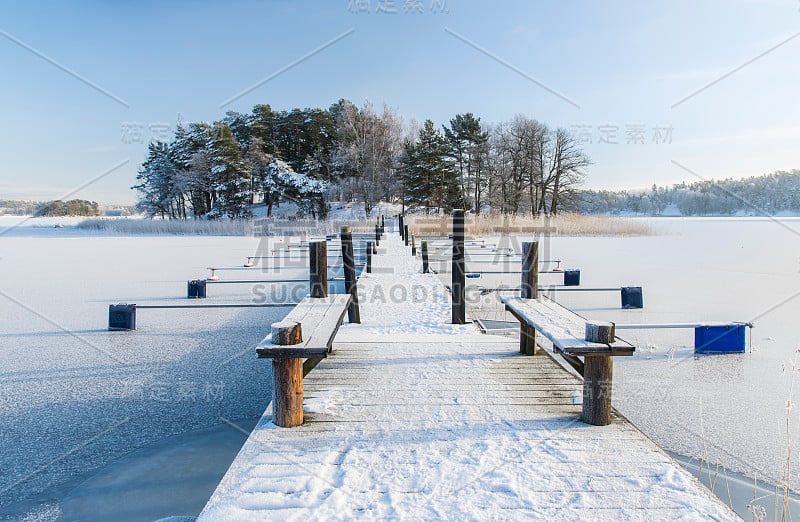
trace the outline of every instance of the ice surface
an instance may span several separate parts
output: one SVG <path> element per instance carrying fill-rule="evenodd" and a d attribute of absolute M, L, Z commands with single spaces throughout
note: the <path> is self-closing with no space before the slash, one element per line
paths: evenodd
<path fill-rule="evenodd" d="M 270 400 L 270 366 L 256 359 L 254 348 L 269 330 L 269 325 L 287 314 L 290 308 L 191 310 L 138 310 L 136 332 L 107 332 L 108 304 L 122 302 L 145 304 L 186 304 L 186 280 L 207 276 L 206 265 L 239 265 L 257 250 L 258 239 L 222 237 L 87 237 L 62 228 L 68 237 L 42 237 L 36 233 L 0 236 L 0 469 L 0 515 L 10 503 L 38 494 L 107 464 L 132 451 L 176 434 L 220 424 L 221 418 L 234 419 L 258 416 Z M 249 303 L 258 298 L 251 285 L 216 285 L 209 287 L 209 299 L 190 303 Z M 252 270 L 256 278 L 266 277 L 257 269 Z"/>
<path fill-rule="evenodd" d="M 643 286 L 644 308 L 640 310 L 621 310 L 619 293 L 561 292 L 555 299 L 586 318 L 624 323 L 662 323 L 706 321 L 752 321 L 756 327 L 748 332 L 748 354 L 696 356 L 693 351 L 693 330 L 621 330 L 616 333 L 638 347 L 635 356 L 615 359 L 613 404 L 664 448 L 779 484 L 786 464 L 786 423 L 788 414 L 795 463 L 800 442 L 800 419 L 796 408 L 787 413 L 787 400 L 798 405 L 800 386 L 794 385 L 800 365 L 800 331 L 796 328 L 800 299 L 800 219 L 784 218 L 778 222 L 764 218 L 683 218 L 649 220 L 662 233 L 646 237 L 555 237 L 541 241 L 539 259 L 563 259 L 562 266 L 581 268 L 582 287 Z M 473 290 L 471 308 L 487 318 L 514 320 L 502 311 L 494 294 L 481 296 Z M 485 275 L 474 283 L 486 287 L 519 286 L 518 274 Z M 532 237 L 485 238 L 520 251 L 520 241 L 531 241 Z M 540 284 L 560 284 L 560 274 L 541 274 Z M 791 477 L 795 488 L 800 487 L 797 473 Z M 507 265 L 509 270 L 518 271 L 520 265 Z M 501 270 L 504 257 L 496 259 Z"/>

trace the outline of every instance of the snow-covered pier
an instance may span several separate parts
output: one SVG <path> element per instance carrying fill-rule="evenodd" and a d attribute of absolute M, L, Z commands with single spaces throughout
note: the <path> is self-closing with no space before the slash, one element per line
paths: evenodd
<path fill-rule="evenodd" d="M 452 325 L 450 296 L 436 275 L 421 273 L 420 264 L 395 236 L 381 240 L 380 255 L 373 257 L 373 274 L 363 274 L 359 282 L 361 324 L 344 324 L 335 338 L 333 352 L 304 378 L 305 424 L 289 429 L 275 427 L 269 407 L 201 514 L 199 520 L 437 519 L 504 520 L 514 519 L 615 520 L 739 520 L 736 515 L 635 427 L 615 412 L 610 426 L 591 426 L 581 422 L 582 383 L 576 374 L 546 354 L 533 357 L 521 356 L 517 339 L 482 334 L 472 325 Z"/>

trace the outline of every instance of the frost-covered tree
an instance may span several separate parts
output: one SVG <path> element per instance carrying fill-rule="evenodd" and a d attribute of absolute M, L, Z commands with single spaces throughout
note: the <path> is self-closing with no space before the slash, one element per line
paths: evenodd
<path fill-rule="evenodd" d="M 338 163 L 343 172 L 352 175 L 356 196 L 364 206 L 365 213 L 368 217 L 379 201 L 398 194 L 400 187 L 399 179 L 395 174 L 398 160 L 403 144 L 402 134 L 403 130 L 401 118 L 385 104 L 381 114 L 376 113 L 372 105 L 367 101 L 361 109 L 348 102 L 343 102 L 337 110 L 337 129 L 340 141 L 338 148 Z"/>

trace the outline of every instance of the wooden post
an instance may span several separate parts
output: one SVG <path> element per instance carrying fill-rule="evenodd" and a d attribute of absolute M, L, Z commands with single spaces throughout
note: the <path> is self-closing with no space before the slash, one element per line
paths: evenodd
<path fill-rule="evenodd" d="M 422 263 L 423 269 L 423 273 L 427 274 L 429 271 L 428 247 L 427 241 L 422 241 L 421 246 Z"/>
<path fill-rule="evenodd" d="M 398 214 L 399 230 L 400 237 L 403 238 L 404 230 L 404 218 L 402 214 L 400 214 L 399 216 Z"/>
<path fill-rule="evenodd" d="M 611 399 L 613 368 L 613 357 L 606 355 L 584 355 L 584 393 L 582 409 L 582 420 L 589 424 L 600 426 L 608 425 L 611 421 Z"/>
<path fill-rule="evenodd" d="M 585 327 L 585 340 L 591 342 L 607 344 L 611 344 L 615 342 L 615 325 L 611 322 L 591 321 L 587 321 Z"/>
<path fill-rule="evenodd" d="M 536 299 L 538 296 L 538 242 L 522 242 L 522 249 L 521 290 L 521 297 L 525 299 Z M 536 342 L 536 333 L 535 329 L 521 322 L 520 331 L 520 352 L 526 355 L 536 355 L 539 351 Z"/>
<path fill-rule="evenodd" d="M 452 281 L 451 285 L 452 297 L 452 324 L 466 324 L 466 291 L 464 249 L 464 210 L 457 209 L 452 212 L 453 220 L 452 271 Z"/>
<path fill-rule="evenodd" d="M 412 257 L 416 257 L 416 249 L 415 238 L 414 234 L 411 234 L 411 253 Z"/>
<path fill-rule="evenodd" d="M 302 359 L 293 358 L 291 359 L 273 359 L 273 423 L 281 427 L 289 428 L 303 425 L 303 400 Z"/>
<path fill-rule="evenodd" d="M 409 229 L 408 225 L 404 225 L 404 231 L 403 235 L 405 246 L 409 246 Z"/>
<path fill-rule="evenodd" d="M 328 296 L 327 255 L 327 243 L 323 241 L 311 242 L 309 245 L 309 264 L 311 297 L 313 298 L 323 298 Z"/>
<path fill-rule="evenodd" d="M 377 225 L 375 227 L 375 246 L 377 247 L 381 238 L 381 234 L 380 227 L 381 226 Z"/>
<path fill-rule="evenodd" d="M 382 213 L 380 216 L 380 231 L 381 235 L 385 234 L 385 217 Z"/>
<path fill-rule="evenodd" d="M 344 273 L 346 293 L 350 294 L 352 298 L 348 310 L 348 319 L 350 323 L 360 323 L 360 315 L 357 291 L 357 284 L 355 274 L 355 268 L 353 248 L 352 235 L 349 227 L 342 227 L 340 235 L 341 239 L 342 259 L 344 267 Z"/>
<path fill-rule="evenodd" d="M 272 324 L 272 343 L 278 345 L 293 345 L 301 343 L 303 341 L 302 334 L 302 327 L 301 323 L 292 321 L 280 321 Z"/>
<path fill-rule="evenodd" d="M 522 321 L 520 324 L 520 353 L 530 356 L 537 355 L 539 352 L 539 348 L 536 342 L 536 333 L 535 328 L 529 326 Z"/>
<path fill-rule="evenodd" d="M 521 291 L 521 298 L 526 299 L 538 299 L 538 242 L 523 242 L 522 247 Z"/>
<path fill-rule="evenodd" d="M 373 246 L 373 242 L 366 242 L 366 273 L 372 273 L 372 264 Z"/>
<path fill-rule="evenodd" d="M 295 358 L 287 359 L 273 359 L 273 423 L 281 427 L 289 428 L 303 425 L 303 376 L 302 359 Z M 272 343 L 282 345 L 302 343 L 302 328 L 300 323 L 283 321 L 272 324 Z"/>

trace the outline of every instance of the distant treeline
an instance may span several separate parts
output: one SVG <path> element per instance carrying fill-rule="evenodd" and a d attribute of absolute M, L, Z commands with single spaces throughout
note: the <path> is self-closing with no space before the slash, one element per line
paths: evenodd
<path fill-rule="evenodd" d="M 654 186 L 648 191 L 583 191 L 580 212 L 592 214 L 617 214 L 628 213 L 658 216 L 666 213 L 693 216 L 745 214 L 750 215 L 769 215 L 783 212 L 800 213 L 800 170 L 780 171 L 766 175 L 748 178 L 701 181 L 688 184 L 683 183 L 667 187 Z"/>
<path fill-rule="evenodd" d="M 98 202 L 77 199 L 66 201 L 56 200 L 45 203 L 37 207 L 33 216 L 40 217 L 73 216 L 100 216 L 101 214 Z"/>
<path fill-rule="evenodd" d="M 41 202 L 24 200 L 0 200 L 0 215 L 32 215 L 35 211 L 37 207 L 41 205 Z"/>

